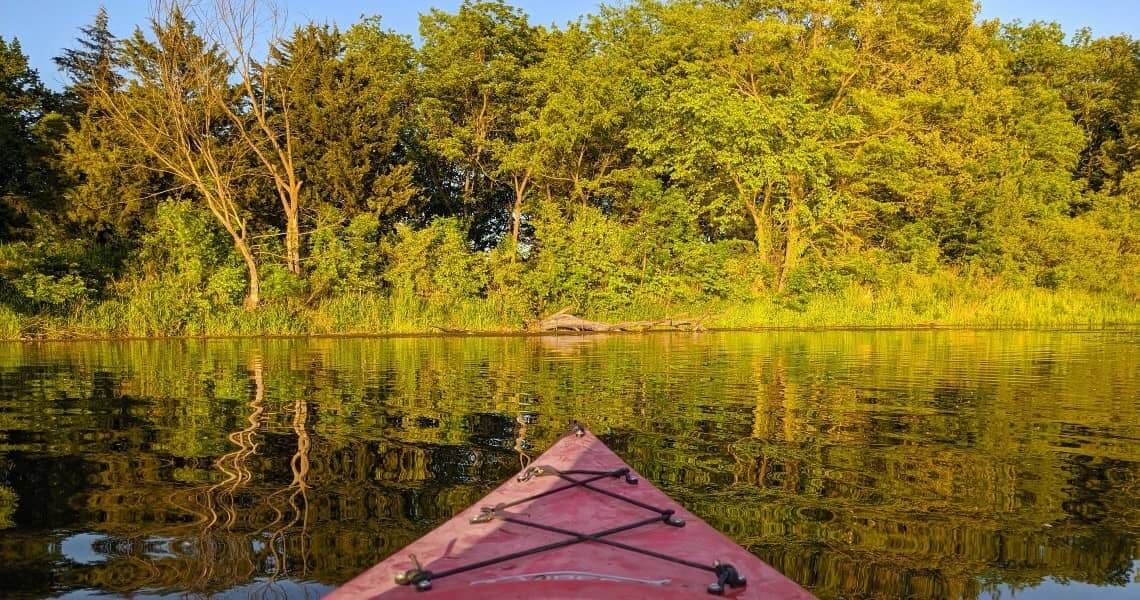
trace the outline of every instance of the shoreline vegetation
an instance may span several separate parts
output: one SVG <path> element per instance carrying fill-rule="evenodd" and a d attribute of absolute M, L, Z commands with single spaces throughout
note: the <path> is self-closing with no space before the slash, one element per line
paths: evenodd
<path fill-rule="evenodd" d="M 1108 296 L 1037 290 L 1007 290 L 970 300 L 958 298 L 941 304 L 887 297 L 876 304 L 868 290 L 849 290 L 847 294 L 812 298 L 793 309 L 773 301 L 747 304 L 693 307 L 676 315 L 700 315 L 696 331 L 893 329 L 914 330 L 963 329 L 1030 329 L 1085 330 L 1133 329 L 1140 326 L 1140 311 L 1136 304 Z M 297 314 L 265 307 L 251 312 L 240 308 L 229 314 L 206 315 L 198 322 L 184 322 L 178 331 L 136 330 L 127 321 L 115 326 L 97 322 L 98 310 L 66 316 L 24 317 L 0 311 L 0 341 L 117 340 L 258 337 L 346 337 L 424 335 L 540 335 L 622 333 L 660 331 L 694 331 L 693 327 L 635 326 L 613 331 L 557 331 L 536 329 L 533 321 L 512 323 L 497 321 L 493 307 L 482 301 L 445 309 L 397 307 L 390 297 L 376 295 L 343 298 Z M 614 312 L 607 316 L 614 321 L 641 321 L 666 320 L 646 313 Z"/>
<path fill-rule="evenodd" d="M 981 21 L 972 0 L 900 0 L 893 12 L 858 3 L 636 0 L 561 26 L 535 26 L 521 10 L 499 1 L 465 1 L 453 12 L 431 10 L 422 15 L 418 43 L 369 16 L 342 29 L 310 22 L 283 28 L 268 0 L 157 2 L 151 20 L 123 39 L 112 35 L 105 9 L 55 59 L 68 83 L 62 91 L 47 89 L 16 41 L 0 38 L 0 340 L 526 332 L 564 306 L 584 319 L 631 324 L 686 317 L 704 328 L 1107 328 L 1140 326 L 1140 42 L 1128 36 L 1065 35 L 1058 24 Z"/>

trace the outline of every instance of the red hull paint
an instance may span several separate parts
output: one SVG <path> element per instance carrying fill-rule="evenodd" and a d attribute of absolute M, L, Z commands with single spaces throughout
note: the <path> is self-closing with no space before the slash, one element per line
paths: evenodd
<path fill-rule="evenodd" d="M 558 541 L 568 536 L 499 520 L 478 524 L 469 523 L 484 507 L 505 503 L 565 484 L 558 476 L 545 476 L 522 482 L 512 478 L 468 509 L 336 590 L 329 598 L 340 600 L 367 598 L 416 598 L 420 600 L 487 597 L 497 600 L 523 598 L 710 598 L 706 588 L 716 577 L 709 572 L 589 541 L 434 580 L 431 591 L 419 592 L 412 586 L 396 585 L 394 576 L 413 566 L 408 556 L 414 553 L 425 569 L 436 572 Z M 619 478 L 607 478 L 592 484 L 663 509 L 672 508 L 687 524 L 679 529 L 658 522 L 606 538 L 709 565 L 718 560 L 732 565 L 748 580 L 747 587 L 725 590 L 724 597 L 742 599 L 811 599 L 810 593 L 684 509 L 641 477 L 638 485 L 629 485 Z M 586 534 L 655 516 L 652 512 L 583 488 L 573 488 L 509 508 L 506 512 L 524 519 Z M 559 470 L 613 470 L 627 466 L 594 435 L 566 436 L 531 464 L 551 466 Z"/>

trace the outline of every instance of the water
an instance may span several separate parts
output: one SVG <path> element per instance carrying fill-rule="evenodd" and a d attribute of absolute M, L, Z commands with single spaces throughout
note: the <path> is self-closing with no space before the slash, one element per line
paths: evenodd
<path fill-rule="evenodd" d="M 0 597 L 202 595 L 313 597 L 331 589 L 464 508 L 519 468 L 520 451 L 540 453 L 576 418 L 591 426 L 624 458 L 690 509 L 823 598 L 1109 598 L 1140 597 L 1140 332 L 881 332 L 661 334 L 639 336 L 175 341 L 0 346 Z"/>

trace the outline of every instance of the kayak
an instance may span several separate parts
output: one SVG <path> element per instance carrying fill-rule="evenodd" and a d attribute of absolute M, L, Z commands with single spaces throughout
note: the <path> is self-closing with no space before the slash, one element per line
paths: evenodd
<path fill-rule="evenodd" d="M 593 434 L 578 426 L 518 474 L 468 509 L 334 591 L 329 597 L 340 600 L 370 598 L 398 599 L 493 598 L 693 598 L 719 594 L 729 598 L 810 599 L 810 593 L 671 500 L 634 471 Z"/>

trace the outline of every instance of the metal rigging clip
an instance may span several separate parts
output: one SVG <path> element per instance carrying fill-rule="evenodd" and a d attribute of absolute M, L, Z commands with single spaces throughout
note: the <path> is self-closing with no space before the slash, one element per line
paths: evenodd
<path fill-rule="evenodd" d="M 559 473 L 559 471 L 553 467 L 545 465 L 532 465 L 526 469 L 517 477 L 517 481 L 521 482 L 525 482 L 534 477 L 539 477 L 544 476 L 555 475 Z"/>
<path fill-rule="evenodd" d="M 506 507 L 501 503 L 495 506 L 483 506 L 479 515 L 473 517 L 468 521 L 472 524 L 477 524 L 486 523 L 492 521 L 499 516 L 501 510 Z"/>
<path fill-rule="evenodd" d="M 430 590 L 432 586 L 431 579 L 433 575 L 430 571 L 423 569 L 415 554 L 410 554 L 409 557 L 414 567 L 397 574 L 394 579 L 398 585 L 414 585 L 418 591 L 423 591 Z"/>
<path fill-rule="evenodd" d="M 717 576 L 717 581 L 709 584 L 707 588 L 708 593 L 715 595 L 722 595 L 725 590 L 725 586 L 736 588 L 745 587 L 747 584 L 746 578 L 739 573 L 736 568 L 727 563 L 722 563 L 718 560 L 714 562 L 714 571 Z"/>

